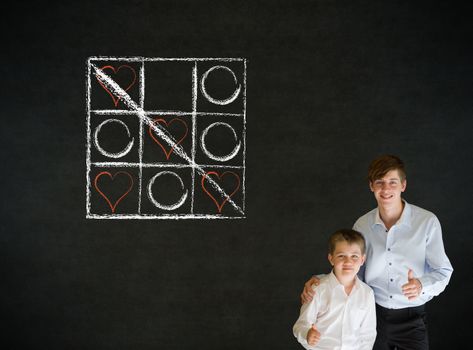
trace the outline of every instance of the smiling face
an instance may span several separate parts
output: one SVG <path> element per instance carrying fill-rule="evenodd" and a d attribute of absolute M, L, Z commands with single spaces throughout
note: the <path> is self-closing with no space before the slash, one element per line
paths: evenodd
<path fill-rule="evenodd" d="M 375 180 L 370 183 L 370 188 L 374 195 L 379 206 L 384 208 L 401 205 L 401 193 L 405 191 L 406 187 L 406 180 L 400 178 L 399 171 L 395 169 L 390 171 L 386 173 L 384 177 Z"/>
<path fill-rule="evenodd" d="M 328 254 L 328 258 L 333 267 L 334 274 L 337 278 L 342 284 L 353 281 L 360 268 L 363 264 L 365 260 L 365 255 L 363 255 L 360 245 L 356 243 L 351 243 L 351 244 L 346 241 L 338 241 L 332 254 Z"/>

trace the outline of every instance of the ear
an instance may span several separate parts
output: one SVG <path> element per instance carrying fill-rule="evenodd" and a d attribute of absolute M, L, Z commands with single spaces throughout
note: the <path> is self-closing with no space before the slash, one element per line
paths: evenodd
<path fill-rule="evenodd" d="M 374 192 L 373 184 L 370 180 L 369 182 L 369 185 L 371 192 Z"/>
<path fill-rule="evenodd" d="M 404 192 L 406 190 L 407 184 L 407 179 L 404 179 L 401 183 L 402 187 L 401 188 L 401 192 Z"/>
<path fill-rule="evenodd" d="M 330 254 L 328 254 L 328 259 L 332 267 L 334 266 L 333 259 L 332 255 Z"/>
<path fill-rule="evenodd" d="M 361 266 L 365 263 L 366 259 L 366 255 L 362 255 L 361 259 L 361 263 L 360 266 Z"/>

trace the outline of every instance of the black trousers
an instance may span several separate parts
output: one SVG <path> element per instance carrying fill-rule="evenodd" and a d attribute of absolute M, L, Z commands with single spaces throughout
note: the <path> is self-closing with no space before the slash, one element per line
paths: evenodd
<path fill-rule="evenodd" d="M 389 309 L 376 305 L 377 327 L 377 335 L 373 350 L 429 350 L 426 314 L 424 305 L 417 307 L 398 309 Z"/>

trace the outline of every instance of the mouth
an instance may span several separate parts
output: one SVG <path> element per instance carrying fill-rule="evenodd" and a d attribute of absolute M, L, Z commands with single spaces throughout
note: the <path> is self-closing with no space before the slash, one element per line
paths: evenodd
<path fill-rule="evenodd" d="M 388 200 L 393 198 L 395 196 L 393 195 L 380 195 L 380 198 L 384 200 Z"/>

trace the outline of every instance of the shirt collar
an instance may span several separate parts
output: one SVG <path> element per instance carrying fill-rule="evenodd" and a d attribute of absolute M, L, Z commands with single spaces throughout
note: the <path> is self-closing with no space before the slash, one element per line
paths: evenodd
<path fill-rule="evenodd" d="M 396 223 L 396 225 L 404 225 L 408 227 L 411 227 L 411 213 L 412 211 L 411 206 L 408 202 L 403 199 L 402 200 L 404 203 L 404 208 L 400 218 L 399 219 Z M 380 216 L 379 212 L 379 208 L 376 208 L 375 212 L 375 216 L 374 220 L 373 227 L 376 225 L 380 225 L 384 226 L 384 224 Z"/>
<path fill-rule="evenodd" d="M 404 204 L 404 209 L 398 222 L 400 225 L 404 225 L 408 227 L 411 227 L 411 214 L 412 210 L 411 206 L 407 201 L 403 200 Z"/>
<path fill-rule="evenodd" d="M 336 288 L 340 288 L 344 289 L 344 286 L 339 282 L 332 269 L 332 270 L 328 276 L 328 280 L 329 284 L 332 289 Z M 353 289 L 358 289 L 359 287 L 359 283 L 360 283 L 359 279 L 356 274 L 355 277 L 355 283 Z"/>

